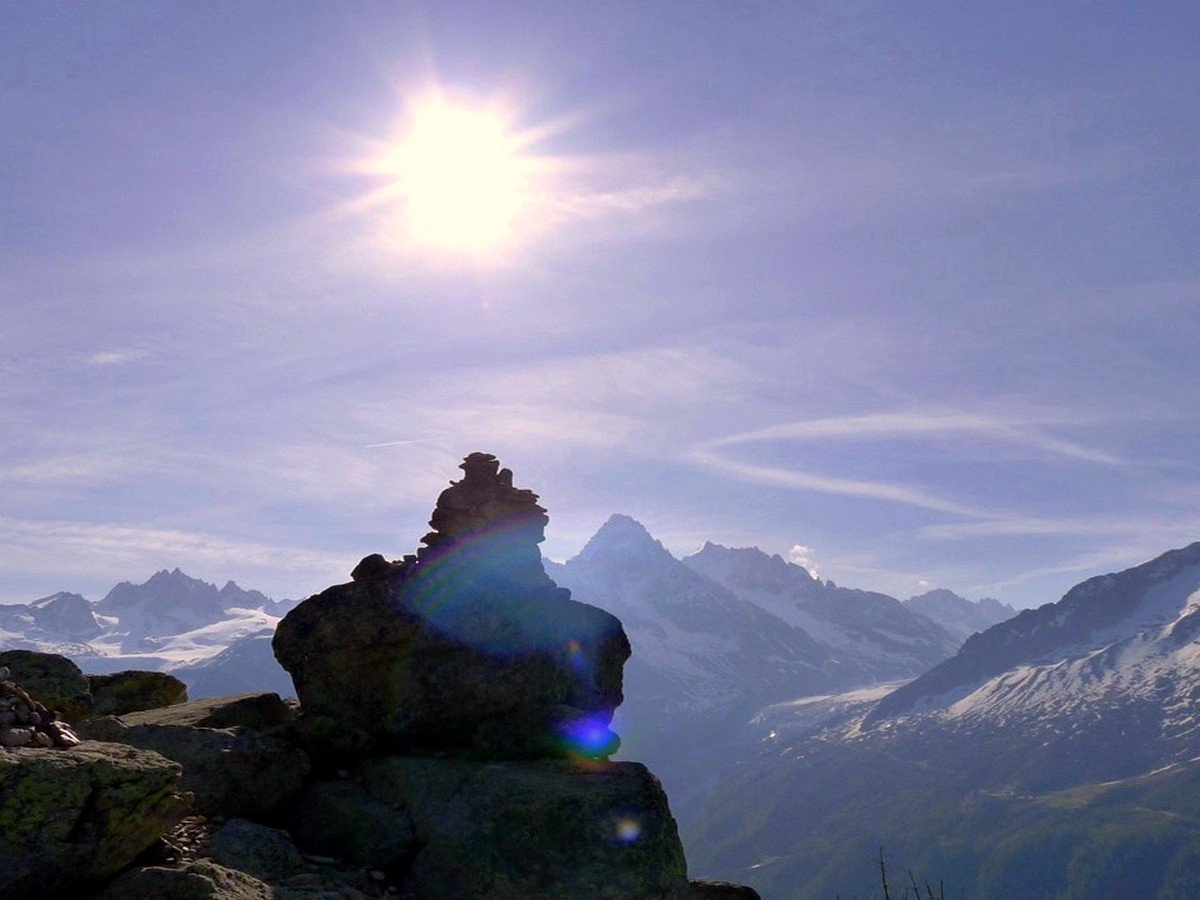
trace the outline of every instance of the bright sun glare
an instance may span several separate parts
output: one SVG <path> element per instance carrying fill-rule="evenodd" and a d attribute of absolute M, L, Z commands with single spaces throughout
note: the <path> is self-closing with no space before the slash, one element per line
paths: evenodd
<path fill-rule="evenodd" d="M 521 214 L 530 203 L 530 161 L 520 156 L 520 140 L 506 129 L 505 122 L 495 113 L 451 105 L 438 97 L 417 108 L 390 161 L 396 188 L 404 203 L 408 239 L 433 249 L 481 256 L 495 253 L 514 238 Z"/>

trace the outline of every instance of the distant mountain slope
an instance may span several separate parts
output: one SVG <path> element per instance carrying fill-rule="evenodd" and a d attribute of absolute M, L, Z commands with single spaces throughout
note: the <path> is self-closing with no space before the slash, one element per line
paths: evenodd
<path fill-rule="evenodd" d="M 957 644 L 949 634 L 924 617 L 906 610 L 894 597 L 839 588 L 816 581 L 804 569 L 754 550 L 730 550 L 710 544 L 698 554 L 680 562 L 636 520 L 617 514 L 609 519 L 578 555 L 562 565 L 546 561 L 548 574 L 580 601 L 607 608 L 622 620 L 634 650 L 625 670 L 625 704 L 616 712 L 623 756 L 647 762 L 669 788 L 676 817 L 685 821 L 728 763 L 743 752 L 761 726 L 747 724 L 763 707 L 809 695 L 824 695 L 885 679 L 910 678 L 951 654 Z"/>
<path fill-rule="evenodd" d="M 949 631 L 960 643 L 971 635 L 985 630 L 1016 615 L 1015 609 L 988 596 L 976 602 L 970 601 L 947 589 L 937 588 L 903 601 L 907 609 L 925 616 Z"/>
<path fill-rule="evenodd" d="M 639 522 L 616 514 L 607 521 L 577 556 L 561 566 L 550 565 L 549 574 L 578 600 L 603 607 L 620 618 L 631 640 L 634 652 L 627 671 L 629 703 L 647 703 L 666 713 L 699 713 L 757 705 L 774 696 L 825 689 L 837 682 L 830 673 L 831 651 L 803 631 L 697 573 L 673 557 Z"/>
<path fill-rule="evenodd" d="M 732 591 L 735 595 L 804 630 L 830 649 L 835 665 L 841 667 L 840 687 L 915 676 L 949 656 L 958 647 L 955 638 L 942 627 L 911 611 L 893 597 L 874 592 L 839 587 L 813 578 L 804 568 L 754 548 L 731 549 L 707 542 L 699 552 L 682 560 L 684 564 Z"/>
<path fill-rule="evenodd" d="M 60 592 L 23 605 L 0 606 L 0 646 L 60 653 L 73 659 L 87 671 L 98 674 L 125 668 L 143 668 L 168 670 L 213 656 L 248 634 L 273 629 L 281 612 L 294 605 L 292 601 L 275 602 L 258 591 L 243 589 L 230 580 L 222 588 L 189 576 L 178 569 L 158 571 L 142 584 L 122 582 L 94 605 L 77 593 Z"/>
<path fill-rule="evenodd" d="M 858 697 L 821 699 L 810 714 L 805 704 L 774 706 L 759 723 L 779 736 L 741 759 L 687 827 L 689 851 L 699 867 L 746 879 L 768 895 L 787 899 L 861 894 L 872 889 L 862 870 L 883 845 L 894 869 L 943 880 L 964 897 L 1200 897 L 1200 714 L 1200 548 L 1199 542 L 1119 573 L 1088 579 L 1055 603 L 1024 612 L 969 639 L 958 654 L 880 700 L 872 709 Z"/>
<path fill-rule="evenodd" d="M 974 693 L 976 702 L 958 707 L 952 715 L 971 709 L 978 716 L 988 707 L 1010 709 L 1016 697 L 1021 709 L 1067 701 L 1067 696 L 1094 698 L 1113 693 L 1118 700 L 1152 693 L 1164 702 L 1197 683 L 1197 656 L 1189 647 L 1200 633 L 1200 546 L 1199 542 L 1125 571 L 1091 578 L 1071 589 L 1060 601 L 1030 610 L 967 640 L 957 654 L 883 700 L 867 720 L 871 723 L 920 709 L 937 708 L 950 711 L 952 706 Z"/>
<path fill-rule="evenodd" d="M 222 651 L 213 656 L 195 663 L 175 668 L 172 672 L 187 684 L 189 698 L 195 700 L 253 691 L 273 691 L 283 697 L 295 697 L 295 690 L 291 677 L 278 663 L 274 656 L 271 643 L 274 633 L 274 627 L 251 633 L 232 642 Z"/>

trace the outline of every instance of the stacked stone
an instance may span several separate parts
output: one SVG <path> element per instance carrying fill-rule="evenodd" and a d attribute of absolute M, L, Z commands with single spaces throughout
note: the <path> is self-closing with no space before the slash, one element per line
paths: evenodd
<path fill-rule="evenodd" d="M 273 644 L 277 660 L 293 676 L 314 753 L 384 752 L 499 760 L 575 757 L 608 758 L 620 742 L 608 726 L 621 700 L 622 668 L 631 651 L 620 621 L 605 611 L 573 600 L 544 573 L 539 548 L 548 519 L 534 492 L 514 487 L 512 475 L 491 453 L 472 453 L 460 464 L 465 476 L 440 494 L 420 551 L 393 563 L 374 553 L 354 568 L 352 584 L 336 586 L 300 604 L 279 624 Z"/>
<path fill-rule="evenodd" d="M 504 561 L 510 567 L 520 566 L 535 577 L 540 573 L 544 576 L 537 545 L 544 540 L 544 530 L 549 520 L 545 509 L 538 504 L 538 496 L 530 490 L 514 488 L 511 469 L 500 469 L 498 459 L 492 454 L 477 452 L 468 455 L 460 466 L 466 475 L 441 493 L 429 524 L 434 529 L 423 538 L 424 547 L 417 554 L 419 562 L 429 562 L 451 550 L 478 547 L 501 548 L 514 557 Z"/>
<path fill-rule="evenodd" d="M 609 726 L 622 697 L 622 671 L 631 649 L 619 620 L 604 610 L 575 601 L 547 576 L 538 551 L 548 519 L 534 492 L 513 487 L 513 476 L 489 453 L 471 453 L 461 464 L 465 476 L 441 492 L 419 552 L 392 563 L 375 553 L 356 566 L 349 584 L 334 586 L 296 606 L 278 625 L 273 644 L 276 657 L 293 678 L 302 709 L 298 727 L 323 772 L 343 777 L 316 781 L 297 802 L 292 830 L 301 848 L 393 874 L 406 896 L 444 900 L 555 900 L 564 896 L 600 900 L 682 900 L 690 896 L 682 847 L 663 787 L 642 764 L 608 761 L 620 742 Z"/>
<path fill-rule="evenodd" d="M 59 714 L 32 697 L 15 683 L 9 680 L 10 673 L 7 668 L 0 667 L 0 747 L 14 747 L 69 748 L 77 745 L 81 742 L 69 726 L 59 720 Z"/>

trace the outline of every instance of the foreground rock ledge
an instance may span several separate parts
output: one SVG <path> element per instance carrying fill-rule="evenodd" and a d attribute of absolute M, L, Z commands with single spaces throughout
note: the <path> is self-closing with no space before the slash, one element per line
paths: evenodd
<path fill-rule="evenodd" d="M 176 791 L 181 767 L 155 753 L 121 745 L 87 742 L 70 749 L 0 749 L 0 897 L 42 896 L 68 885 L 99 881 L 121 870 L 178 820 L 186 806 Z"/>
<path fill-rule="evenodd" d="M 659 781 L 639 763 L 544 761 L 493 762 L 387 757 L 367 762 L 351 781 L 317 782 L 298 804 L 295 831 L 302 848 L 320 850 L 388 871 L 415 897 L 443 900 L 556 900 L 576 897 L 591 900 L 683 900 L 691 895 L 676 825 Z"/>

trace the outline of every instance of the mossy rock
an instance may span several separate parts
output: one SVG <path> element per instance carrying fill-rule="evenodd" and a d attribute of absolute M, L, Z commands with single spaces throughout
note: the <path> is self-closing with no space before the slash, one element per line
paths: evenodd
<path fill-rule="evenodd" d="M 186 685 L 176 676 L 161 672 L 132 670 L 127 670 L 109 674 L 87 676 L 93 701 L 92 713 L 96 715 L 117 715 L 160 708 L 184 702 L 188 700 Z"/>
<path fill-rule="evenodd" d="M 51 709 L 59 711 L 67 721 L 75 721 L 91 713 L 93 702 L 88 679 L 74 662 L 60 655 L 23 650 L 0 651 L 0 667 L 7 667 L 10 671 L 9 680 L 13 681 L 33 697 Z"/>
<path fill-rule="evenodd" d="M 48 896 L 59 890 L 99 881 L 114 874 L 149 847 L 182 815 L 186 804 L 176 792 L 181 767 L 155 753 L 118 745 L 87 742 L 71 749 L 24 749 L 0 753 L 0 897 Z"/>

